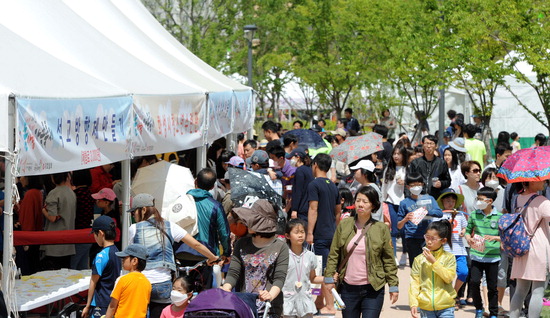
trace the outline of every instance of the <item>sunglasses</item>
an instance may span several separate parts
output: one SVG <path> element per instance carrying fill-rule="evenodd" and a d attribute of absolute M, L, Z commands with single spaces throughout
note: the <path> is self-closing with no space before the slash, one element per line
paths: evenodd
<path fill-rule="evenodd" d="M 479 173 L 482 171 L 479 169 L 473 169 L 471 170 L 470 171 L 470 172 L 475 173 Z"/>

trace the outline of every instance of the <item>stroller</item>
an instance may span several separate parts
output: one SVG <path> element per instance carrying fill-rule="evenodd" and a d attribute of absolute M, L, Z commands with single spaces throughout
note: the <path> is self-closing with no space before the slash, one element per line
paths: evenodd
<path fill-rule="evenodd" d="M 255 311 L 255 302 L 253 310 L 239 295 L 240 293 L 230 293 L 218 288 L 217 288 L 204 291 L 194 298 L 189 304 L 184 315 L 185 318 L 223 318 L 227 317 L 236 318 L 253 318 L 257 317 L 257 313 Z M 271 304 L 267 301 L 265 311 L 264 318 L 266 318 Z M 242 293 L 242 298 L 251 300 L 249 296 L 254 295 Z M 257 294 L 253 297 L 256 298 Z"/>

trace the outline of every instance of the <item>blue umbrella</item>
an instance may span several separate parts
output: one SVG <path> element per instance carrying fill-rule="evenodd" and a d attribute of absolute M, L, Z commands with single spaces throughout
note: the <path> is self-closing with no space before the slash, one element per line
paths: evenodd
<path fill-rule="evenodd" d="M 315 149 L 326 147 L 326 145 L 322 137 L 316 132 L 311 130 L 303 129 L 296 129 L 287 132 L 283 135 L 283 139 L 288 135 L 293 134 L 298 140 L 298 144 L 299 144 Z"/>

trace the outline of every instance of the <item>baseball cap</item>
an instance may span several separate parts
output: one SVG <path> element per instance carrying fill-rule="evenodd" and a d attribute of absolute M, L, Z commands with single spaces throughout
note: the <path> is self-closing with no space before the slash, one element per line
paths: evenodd
<path fill-rule="evenodd" d="M 331 131 L 331 134 L 334 135 L 339 135 L 343 137 L 346 137 L 347 135 L 346 131 L 342 128 L 338 128 L 334 131 Z"/>
<path fill-rule="evenodd" d="M 114 201 L 116 199 L 116 195 L 114 191 L 112 189 L 108 188 L 103 188 L 97 193 L 91 195 L 94 199 L 98 200 L 102 199 L 110 201 Z"/>
<path fill-rule="evenodd" d="M 289 159 L 295 156 L 297 156 L 301 158 L 305 158 L 306 156 L 305 150 L 301 148 L 297 148 L 293 150 L 288 154 L 287 158 L 289 158 Z"/>
<path fill-rule="evenodd" d="M 245 161 L 241 157 L 237 156 L 232 156 L 229 161 L 224 163 L 231 165 L 235 167 L 241 167 L 243 166 Z"/>
<path fill-rule="evenodd" d="M 100 230 L 104 231 L 112 229 L 115 229 L 114 220 L 110 217 L 106 215 L 101 215 L 93 221 L 92 228 L 92 233 L 96 232 Z"/>
<path fill-rule="evenodd" d="M 260 150 L 256 150 L 249 159 L 251 164 L 257 163 L 259 164 L 263 164 L 269 161 L 269 157 L 266 151 Z"/>
<path fill-rule="evenodd" d="M 126 247 L 122 252 L 116 252 L 115 255 L 122 258 L 129 256 L 136 257 L 143 260 L 147 260 L 148 255 L 145 246 L 138 244 L 131 244 Z"/>
<path fill-rule="evenodd" d="M 365 169 L 371 172 L 374 172 L 375 168 L 375 167 L 374 163 L 370 160 L 362 160 L 358 162 L 358 164 L 352 167 L 349 168 L 352 170 Z"/>
<path fill-rule="evenodd" d="M 322 132 L 323 129 L 317 124 L 315 124 L 311 126 L 310 130 L 317 132 Z"/>
<path fill-rule="evenodd" d="M 154 197 L 151 195 L 146 193 L 142 193 L 133 197 L 131 201 L 131 208 L 126 212 L 132 212 L 140 208 L 154 206 Z"/>

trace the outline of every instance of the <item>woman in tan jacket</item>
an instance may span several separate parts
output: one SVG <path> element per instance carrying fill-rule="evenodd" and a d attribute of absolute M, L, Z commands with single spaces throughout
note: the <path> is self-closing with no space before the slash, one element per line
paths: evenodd
<path fill-rule="evenodd" d="M 372 211 L 377 211 L 380 205 L 378 192 L 371 187 L 363 187 L 357 192 L 355 200 L 356 216 L 352 218 L 347 218 L 341 221 L 336 230 L 332 243 L 324 275 L 327 290 L 333 288 L 335 279 L 339 279 L 341 285 L 341 298 L 347 306 L 342 312 L 344 318 L 349 317 L 379 317 L 383 305 L 386 282 L 389 286 L 390 298 L 393 304 L 398 300 L 398 285 L 397 268 L 393 255 L 390 232 L 388 226 L 371 218 Z"/>

